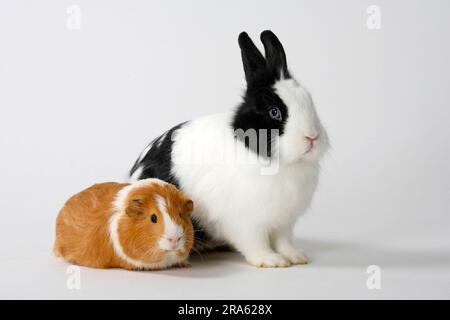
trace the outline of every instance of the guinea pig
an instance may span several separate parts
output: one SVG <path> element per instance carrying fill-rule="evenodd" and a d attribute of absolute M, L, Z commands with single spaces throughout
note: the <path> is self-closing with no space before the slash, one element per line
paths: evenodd
<path fill-rule="evenodd" d="M 143 270 L 164 269 L 172 266 L 181 267 L 189 266 L 187 259 L 193 244 L 194 232 L 190 214 L 193 210 L 193 202 L 174 186 L 158 179 L 145 179 L 132 184 L 111 182 L 96 184 L 71 197 L 65 204 L 59 213 L 56 224 L 56 238 L 54 248 L 54 254 L 71 263 L 83 266 L 98 268 L 122 268 L 130 270 Z"/>

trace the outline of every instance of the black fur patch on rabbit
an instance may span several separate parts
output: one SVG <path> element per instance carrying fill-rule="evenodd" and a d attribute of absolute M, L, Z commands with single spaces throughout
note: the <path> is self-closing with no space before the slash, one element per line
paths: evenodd
<path fill-rule="evenodd" d="M 186 121 L 174 127 L 151 142 L 151 147 L 147 152 L 147 153 L 137 160 L 130 171 L 130 176 L 132 176 L 137 169 L 142 168 L 141 174 L 136 178 L 139 180 L 149 178 L 157 178 L 179 187 L 179 181 L 172 173 L 172 146 L 173 144 L 172 135 L 186 123 Z"/>

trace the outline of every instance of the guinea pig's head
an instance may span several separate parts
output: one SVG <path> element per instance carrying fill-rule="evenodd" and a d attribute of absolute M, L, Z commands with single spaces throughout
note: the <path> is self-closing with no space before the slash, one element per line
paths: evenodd
<path fill-rule="evenodd" d="M 260 37 L 265 49 L 265 58 L 247 34 L 243 31 L 239 36 L 239 41 L 247 86 L 243 99 L 243 103 L 237 108 L 233 121 L 233 126 L 235 130 L 241 129 L 244 133 L 251 129 L 256 134 L 258 142 L 253 144 L 259 155 L 278 156 L 280 161 L 286 163 L 295 162 L 300 160 L 309 161 L 318 161 L 328 147 L 328 139 L 327 134 L 319 119 L 312 99 L 309 93 L 296 81 L 288 70 L 285 52 L 282 45 L 276 36 L 270 30 L 263 31 Z M 248 139 L 249 135 L 244 135 L 244 143 L 249 147 Z M 262 148 L 263 143 L 267 146 Z"/>
<path fill-rule="evenodd" d="M 146 179 L 139 181 L 124 188 L 116 200 L 116 205 L 122 208 L 123 214 L 118 222 L 117 231 L 121 246 L 126 257 L 151 265 L 161 263 L 167 266 L 187 258 L 193 245 L 194 233 L 190 215 L 193 210 L 193 202 L 174 186 L 156 179 Z"/>

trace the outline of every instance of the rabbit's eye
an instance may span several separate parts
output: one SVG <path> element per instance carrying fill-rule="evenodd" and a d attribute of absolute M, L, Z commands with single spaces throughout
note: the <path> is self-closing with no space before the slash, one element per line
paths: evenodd
<path fill-rule="evenodd" d="M 272 119 L 280 121 L 282 120 L 282 116 L 279 108 L 277 107 L 273 107 L 269 110 L 269 114 Z"/>
<path fill-rule="evenodd" d="M 156 214 L 152 214 L 150 218 L 152 223 L 157 223 L 157 219 L 158 221 Z"/>

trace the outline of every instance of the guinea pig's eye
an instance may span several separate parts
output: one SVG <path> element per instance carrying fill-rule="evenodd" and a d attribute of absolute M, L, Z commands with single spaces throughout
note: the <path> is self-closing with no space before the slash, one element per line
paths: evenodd
<path fill-rule="evenodd" d="M 280 121 L 282 120 L 282 117 L 280 109 L 277 107 L 273 107 L 269 110 L 269 114 L 272 119 Z"/>
<path fill-rule="evenodd" d="M 158 221 L 156 214 L 152 214 L 150 218 L 152 223 L 157 223 L 157 219 Z"/>

